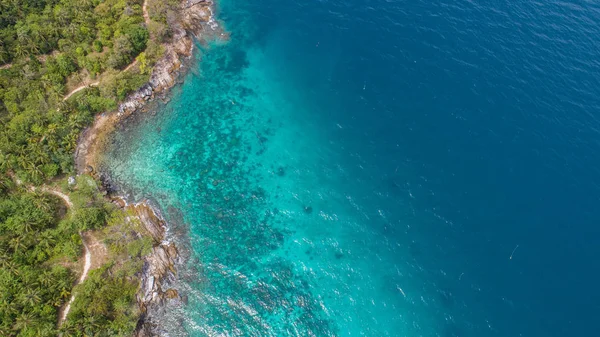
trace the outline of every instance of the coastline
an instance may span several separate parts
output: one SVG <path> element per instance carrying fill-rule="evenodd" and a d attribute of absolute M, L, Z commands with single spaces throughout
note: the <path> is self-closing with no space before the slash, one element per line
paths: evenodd
<path fill-rule="evenodd" d="M 132 93 L 119 105 L 116 111 L 106 112 L 96 116 L 93 125 L 85 129 L 78 140 L 75 155 L 75 166 L 78 174 L 86 173 L 90 174 L 100 181 L 103 189 L 110 193 L 115 191 L 109 184 L 110 179 L 101 171 L 99 158 L 103 152 L 112 132 L 129 117 L 137 113 L 147 113 L 150 105 L 160 99 L 165 101 L 170 90 L 189 68 L 195 51 L 194 43 L 228 37 L 215 20 L 213 12 L 214 3 L 210 0 L 182 0 L 177 16 L 168 23 L 173 32 L 171 40 L 163 45 L 164 53 L 154 67 L 148 82 Z M 152 313 L 158 313 L 170 300 L 183 301 L 176 289 L 169 287 L 169 283 L 177 273 L 176 266 L 183 262 L 180 252 L 174 243 L 166 241 L 167 224 L 158 208 L 148 199 L 129 204 L 124 196 L 109 193 L 110 200 L 142 223 L 154 241 L 151 253 L 144 257 L 143 269 L 139 277 L 140 283 L 136 298 L 141 314 L 133 336 L 154 336 L 161 335 L 161 329 L 152 321 Z"/>
<path fill-rule="evenodd" d="M 170 89 L 177 84 L 177 80 L 187 69 L 187 61 L 191 60 L 194 52 L 194 41 L 204 41 L 215 38 L 226 38 L 226 34 L 220 28 L 213 17 L 213 0 L 183 0 L 176 20 L 168 23 L 173 32 L 170 42 L 163 44 L 164 50 L 163 56 L 159 59 L 154 67 L 149 81 L 137 90 L 128 95 L 126 99 L 120 103 L 116 111 L 106 112 L 96 116 L 92 125 L 84 130 L 78 140 L 75 152 L 75 168 L 78 173 L 93 173 L 98 164 L 98 156 L 102 151 L 108 136 L 118 124 L 136 112 L 146 112 L 146 106 L 157 98 L 165 99 Z"/>

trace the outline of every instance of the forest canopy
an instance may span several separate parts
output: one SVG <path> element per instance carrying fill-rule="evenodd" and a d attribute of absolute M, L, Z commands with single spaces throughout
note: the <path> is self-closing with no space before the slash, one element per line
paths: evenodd
<path fill-rule="evenodd" d="M 146 23 L 142 10 L 143 0 L 0 0 L 0 336 L 74 336 L 93 335 L 130 336 L 140 315 L 134 298 L 140 282 L 135 275 L 141 271 L 144 256 L 152 248 L 152 240 L 143 234 L 145 229 L 123 210 L 106 200 L 91 176 L 79 175 L 75 184 L 68 183 L 67 174 L 74 174 L 73 155 L 80 132 L 92 122 L 96 114 L 116 109 L 118 103 L 148 80 L 152 68 L 162 52 L 161 43 L 171 35 L 166 22 L 167 13 L 177 1 L 148 0 L 148 19 Z M 82 254 L 82 233 L 92 233 L 107 247 L 108 252 L 101 267 L 91 271 L 87 280 L 73 288 Z M 58 325 L 58 312 L 73 294 L 77 294 L 64 324 Z M 56 197 L 57 192 L 69 195 L 72 205 Z"/>
<path fill-rule="evenodd" d="M 130 65 L 145 49 L 153 52 L 143 54 L 152 58 L 143 65 L 153 65 L 153 61 L 160 56 L 160 45 L 150 39 L 142 13 L 143 0 L 32 0 L 0 0 L 0 125 L 0 173 L 12 172 L 22 181 L 37 184 L 63 173 L 72 172 L 72 156 L 80 131 L 92 121 L 95 114 L 116 108 L 116 104 L 148 78 L 148 70 L 142 74 L 137 68 L 127 72 L 117 72 Z M 110 71 L 114 74 L 101 82 L 111 90 L 89 89 L 83 93 L 63 102 L 63 97 L 71 90 L 78 86 L 91 83 Z"/>

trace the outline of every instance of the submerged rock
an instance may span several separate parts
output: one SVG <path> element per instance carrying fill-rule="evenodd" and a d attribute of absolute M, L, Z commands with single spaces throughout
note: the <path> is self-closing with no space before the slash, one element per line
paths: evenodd
<path fill-rule="evenodd" d="M 285 171 L 283 167 L 278 167 L 277 171 L 277 175 L 281 177 L 283 177 L 285 175 Z"/>

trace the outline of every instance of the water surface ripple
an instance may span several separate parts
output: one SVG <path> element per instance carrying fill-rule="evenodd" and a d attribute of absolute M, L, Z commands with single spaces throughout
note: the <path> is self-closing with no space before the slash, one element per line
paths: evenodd
<path fill-rule="evenodd" d="M 586 1 L 509 2 L 368 0 L 364 1 L 320 0 L 305 1 L 221 0 L 218 13 L 231 34 L 231 42 L 202 47 L 197 64 L 166 105 L 119 130 L 105 161 L 113 178 L 133 199 L 150 198 L 159 204 L 175 231 L 185 227 L 192 255 L 185 270 L 178 275 L 178 286 L 187 297 L 187 305 L 173 307 L 163 320 L 171 335 L 221 336 L 596 336 L 595 321 L 599 315 L 600 249 L 600 140 L 598 120 L 600 103 L 600 4 Z"/>

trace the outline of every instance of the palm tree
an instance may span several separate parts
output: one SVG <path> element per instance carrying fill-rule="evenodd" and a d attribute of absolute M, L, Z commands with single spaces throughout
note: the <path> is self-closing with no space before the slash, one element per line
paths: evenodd
<path fill-rule="evenodd" d="M 9 241 L 9 247 L 11 247 L 12 248 L 14 252 L 18 253 L 20 250 L 21 249 L 26 249 L 27 247 L 24 243 L 21 236 L 16 236 Z"/>
<path fill-rule="evenodd" d="M 60 296 L 61 298 L 65 298 L 65 299 L 69 297 L 71 293 L 71 292 L 66 289 L 67 288 L 62 288 L 61 293 L 60 291 Z"/>
<path fill-rule="evenodd" d="M 3 299 L 0 303 L 0 313 L 2 313 L 2 311 L 5 315 L 9 315 L 11 316 L 17 313 L 18 313 L 17 306 L 15 302 L 14 301 L 10 301 L 6 299 Z M 0 335 L 4 336 L 5 335 L 0 332 Z"/>
<path fill-rule="evenodd" d="M 37 326 L 36 332 L 36 336 L 42 337 L 51 336 L 56 336 L 57 334 L 56 330 L 53 326 L 46 324 L 41 324 Z"/>
<path fill-rule="evenodd" d="M 14 52 L 17 57 L 19 58 L 24 57 L 29 55 L 29 53 L 25 46 L 20 43 L 17 43 L 14 48 Z"/>
<path fill-rule="evenodd" d="M 14 325 L 13 326 L 13 330 L 17 330 L 18 331 L 23 330 L 29 328 L 34 324 L 35 320 L 34 316 L 30 313 L 28 313 L 22 312 L 17 318 Z"/>
<path fill-rule="evenodd" d="M 11 336 L 13 332 L 10 326 L 4 325 L 4 323 L 0 324 L 0 336 Z"/>
<path fill-rule="evenodd" d="M 10 256 L 8 254 L 5 249 L 0 248 L 0 268 L 6 268 L 8 262 L 12 261 L 11 260 Z"/>
<path fill-rule="evenodd" d="M 38 276 L 38 283 L 42 286 L 46 287 L 47 289 L 51 289 L 53 284 L 54 284 L 54 275 L 49 271 L 44 271 L 43 273 Z"/>
<path fill-rule="evenodd" d="M 39 237 L 38 245 L 44 249 L 45 251 L 49 251 L 53 249 L 56 244 L 56 239 L 51 233 L 47 232 L 43 232 Z"/>
<path fill-rule="evenodd" d="M 10 260 L 8 260 L 0 259 L 0 266 L 15 275 L 19 275 L 20 272 L 19 271 L 18 265 L 14 262 Z"/>
<path fill-rule="evenodd" d="M 41 298 L 38 290 L 36 289 L 27 289 L 25 293 L 22 293 L 19 297 L 19 301 L 25 306 L 35 307 L 35 306 L 41 302 Z"/>
<path fill-rule="evenodd" d="M 34 163 L 33 162 L 29 162 L 27 166 L 25 167 L 24 168 L 29 176 L 33 182 L 41 182 L 42 178 L 43 178 L 43 174 L 39 167 Z"/>
<path fill-rule="evenodd" d="M 99 317 L 95 315 L 92 315 L 85 318 L 85 320 L 84 325 L 86 329 L 87 330 L 92 333 L 98 329 L 101 325 L 99 319 Z"/>

